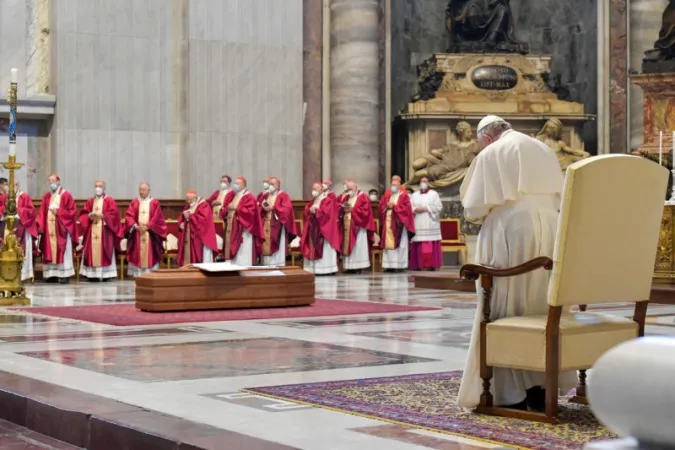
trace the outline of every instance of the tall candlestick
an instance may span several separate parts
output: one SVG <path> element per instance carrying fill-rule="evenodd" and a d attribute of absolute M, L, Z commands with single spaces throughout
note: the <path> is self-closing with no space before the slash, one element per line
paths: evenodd
<path fill-rule="evenodd" d="M 659 148 L 659 165 L 662 165 L 662 161 L 663 143 L 663 131 L 660 131 Z"/>
<path fill-rule="evenodd" d="M 675 170 L 675 131 L 673 131 L 672 134 L 672 139 L 671 158 L 671 169 L 674 170 Z"/>

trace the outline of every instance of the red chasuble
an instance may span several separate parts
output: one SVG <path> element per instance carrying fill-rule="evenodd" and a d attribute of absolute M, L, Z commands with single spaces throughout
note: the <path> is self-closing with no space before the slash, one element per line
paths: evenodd
<path fill-rule="evenodd" d="M 199 263 L 203 262 L 203 252 L 205 246 L 217 254 L 218 250 L 217 241 L 212 210 L 209 204 L 203 199 L 199 198 L 194 207 L 186 205 L 183 211 L 192 211 L 187 221 L 182 213 L 178 220 L 179 226 L 183 223 L 183 228 L 180 235 L 177 262 L 179 266 Z"/>
<path fill-rule="evenodd" d="M 26 193 L 20 191 L 16 193 L 17 208 L 17 212 L 19 219 L 16 225 L 16 234 L 21 244 L 24 251 L 33 251 L 33 249 L 26 249 L 24 237 L 27 231 L 35 240 L 38 235 L 36 221 L 36 212 L 31 197 Z"/>
<path fill-rule="evenodd" d="M 354 248 L 359 230 L 363 228 L 367 231 L 368 240 L 372 242 L 375 228 L 372 211 L 372 204 L 368 196 L 359 190 L 354 197 L 349 197 L 342 205 L 351 205 L 351 210 L 347 213 L 343 208 L 343 213 L 341 219 L 342 245 L 343 255 L 349 256 Z"/>
<path fill-rule="evenodd" d="M 4 214 L 6 207 L 6 203 L 8 199 L 8 195 L 7 194 L 3 192 L 4 193 L 0 193 L 0 220 L 4 220 Z"/>
<path fill-rule="evenodd" d="M 410 197 L 405 190 L 401 190 L 398 196 L 393 196 L 395 202 L 392 208 L 388 210 L 388 204 L 392 197 L 391 191 L 387 190 L 386 194 L 382 197 L 379 203 L 380 233 L 381 241 L 380 246 L 387 251 L 399 248 L 403 228 L 407 230 L 408 238 L 411 239 L 415 233 L 414 214 L 412 210 Z"/>
<path fill-rule="evenodd" d="M 247 230 L 254 238 L 253 259 L 254 263 L 262 250 L 262 244 L 264 237 L 260 212 L 255 197 L 250 192 L 246 191 L 241 195 L 235 195 L 231 202 L 220 212 L 225 224 L 225 234 L 223 238 L 224 256 L 225 260 L 231 260 L 236 256 L 243 241 L 243 231 Z M 235 209 L 227 209 L 232 205 Z"/>
<path fill-rule="evenodd" d="M 37 219 L 38 230 L 42 236 L 40 240 L 40 249 L 44 263 L 49 264 L 63 264 L 63 260 L 66 247 L 66 242 L 68 234 L 70 234 L 73 252 L 78 243 L 79 238 L 76 220 L 77 214 L 77 208 L 74 200 L 71 194 L 61 187 L 54 193 L 48 191 L 43 197 Z M 52 204 L 57 205 L 58 209 L 56 214 L 51 213 L 49 206 Z"/>
<path fill-rule="evenodd" d="M 264 201 L 269 197 L 269 193 L 267 192 L 261 192 L 257 195 L 256 200 L 256 204 L 257 204 L 259 208 L 261 208 Z"/>
<path fill-rule="evenodd" d="M 83 247 L 83 262 L 84 266 L 97 268 L 110 266 L 113 262 L 115 249 L 119 247 L 119 242 L 123 235 L 123 230 L 118 208 L 113 198 L 108 196 L 89 198 L 80 212 L 79 217 L 80 224 L 84 234 Z M 89 214 L 93 212 L 102 215 L 102 219 L 91 218 Z"/>
<path fill-rule="evenodd" d="M 266 200 L 272 210 L 268 212 L 261 208 L 264 237 L 262 252 L 262 256 L 270 256 L 279 251 L 280 240 L 282 231 L 286 233 L 286 242 L 290 243 L 297 235 L 294 212 L 292 202 L 290 196 L 285 192 L 281 191 L 274 195 L 269 195 Z"/>
<path fill-rule="evenodd" d="M 142 202 L 138 199 L 134 199 L 130 204 L 125 214 L 125 236 L 127 236 L 127 259 L 130 264 L 142 269 L 150 269 L 160 262 L 163 252 L 163 242 L 166 238 L 168 233 L 164 215 L 159 201 L 153 198 L 148 202 Z M 144 225 L 148 228 L 144 234 L 138 230 L 138 225 Z"/>
<path fill-rule="evenodd" d="M 328 240 L 329 243 L 339 254 L 340 250 L 340 237 L 338 208 L 335 195 L 327 194 L 320 202 L 316 213 L 311 214 L 311 208 L 318 200 L 312 200 L 306 205 L 304 211 L 304 228 L 300 243 L 300 249 L 305 259 L 312 260 L 320 260 L 323 256 L 323 252 L 324 240 Z"/>

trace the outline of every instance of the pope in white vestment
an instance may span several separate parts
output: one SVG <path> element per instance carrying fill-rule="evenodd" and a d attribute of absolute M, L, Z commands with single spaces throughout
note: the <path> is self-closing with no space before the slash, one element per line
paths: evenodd
<path fill-rule="evenodd" d="M 486 146 L 471 164 L 459 191 L 467 220 L 482 224 L 476 247 L 476 263 L 499 268 L 513 267 L 539 256 L 552 257 L 554 246 L 563 179 L 555 153 L 544 144 L 526 135 L 511 129 L 509 124 L 495 116 L 486 116 L 478 126 L 478 139 Z M 542 269 L 521 276 L 506 278 L 495 278 L 492 293 L 491 320 L 505 317 L 546 314 L 549 272 Z M 491 387 L 495 405 L 524 409 L 542 410 L 544 402 L 544 373 L 495 367 Z M 468 356 L 458 396 L 458 404 L 463 407 L 477 407 L 482 389 L 479 366 L 479 333 L 482 316 L 479 308 L 475 317 Z M 560 376 L 560 389 L 571 389 L 576 383 L 575 373 L 567 373 Z M 482 290 L 477 282 L 478 302 L 482 300 Z"/>

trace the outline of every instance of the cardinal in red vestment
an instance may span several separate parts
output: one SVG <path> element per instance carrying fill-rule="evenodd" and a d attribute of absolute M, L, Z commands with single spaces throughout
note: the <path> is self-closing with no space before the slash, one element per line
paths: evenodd
<path fill-rule="evenodd" d="M 34 244 L 37 240 L 38 235 L 36 221 L 36 212 L 31 197 L 26 193 L 20 190 L 19 183 L 15 183 L 15 187 L 18 219 L 16 226 L 16 236 L 22 246 L 25 258 L 22 268 L 21 280 L 26 280 L 34 278 L 33 265 L 33 256 Z"/>
<path fill-rule="evenodd" d="M 164 215 L 159 200 L 150 197 L 150 183 L 144 182 L 139 185 L 139 197 L 131 201 L 125 216 L 125 234 L 127 241 L 128 275 L 135 277 L 148 273 L 158 268 L 163 254 L 163 245 L 168 233 Z"/>
<path fill-rule="evenodd" d="M 73 264 L 73 248 L 78 245 L 79 237 L 77 223 L 77 207 L 71 194 L 62 187 L 59 175 L 53 174 L 48 178 L 49 190 L 43 197 L 37 219 L 37 224 L 40 235 L 40 241 L 39 246 L 43 261 L 43 278 L 48 281 L 58 280 L 61 284 L 67 284 L 75 272 Z"/>
<path fill-rule="evenodd" d="M 335 195 L 328 190 L 324 191 L 322 183 L 314 183 L 312 190 L 313 199 L 304 208 L 304 220 L 305 224 L 300 242 L 300 249 L 303 255 L 304 263 L 304 269 L 317 275 L 335 274 L 338 270 L 337 261 L 337 256 L 340 250 L 340 237 L 338 208 Z"/>
<path fill-rule="evenodd" d="M 264 239 L 262 246 L 262 263 L 265 265 L 285 265 L 286 257 L 287 244 L 293 241 L 297 235 L 293 205 L 290 196 L 280 188 L 281 181 L 277 178 L 272 177 L 269 182 L 268 197 L 263 201 L 261 210 Z"/>
<path fill-rule="evenodd" d="M 261 192 L 256 196 L 256 202 L 258 206 L 259 209 L 262 209 L 263 202 L 268 198 L 269 194 L 270 182 L 272 178 L 273 177 L 266 177 L 264 180 L 263 184 L 263 188 Z"/>
<path fill-rule="evenodd" d="M 380 232 L 381 240 L 380 244 L 383 250 L 382 264 L 384 271 L 402 271 L 408 269 L 409 253 L 409 243 L 415 232 L 414 214 L 412 210 L 410 197 L 405 189 L 401 185 L 401 180 L 400 176 L 393 176 L 391 184 L 391 188 L 386 191 L 379 203 Z"/>
<path fill-rule="evenodd" d="M 212 210 L 207 201 L 197 196 L 196 191 L 192 190 L 187 192 L 186 198 L 187 204 L 178 220 L 180 231 L 181 229 L 177 259 L 178 266 L 201 263 L 209 263 L 213 262 L 218 251 L 216 234 Z"/>
<path fill-rule="evenodd" d="M 255 264 L 258 256 L 262 251 L 262 244 L 264 237 L 260 212 L 255 197 L 247 189 L 247 180 L 243 177 L 238 177 L 233 184 L 233 188 L 236 194 L 226 209 L 220 212 L 225 224 L 225 234 L 223 238 L 224 257 L 226 261 L 230 261 L 234 264 L 249 267 Z"/>
<path fill-rule="evenodd" d="M 373 218 L 372 205 L 368 195 L 359 189 L 355 181 L 349 179 L 346 184 L 348 192 L 348 199 L 342 204 L 341 225 L 341 247 L 343 258 L 343 269 L 349 273 L 357 273 L 366 268 L 370 267 L 369 243 L 375 241 L 375 226 Z"/>
<path fill-rule="evenodd" d="M 231 177 L 227 175 L 222 175 L 220 182 L 220 188 L 212 193 L 212 194 L 207 200 L 208 204 L 212 207 L 214 220 L 220 220 L 220 215 L 222 208 L 227 208 L 227 206 L 234 196 L 235 194 L 231 187 L 232 182 Z"/>

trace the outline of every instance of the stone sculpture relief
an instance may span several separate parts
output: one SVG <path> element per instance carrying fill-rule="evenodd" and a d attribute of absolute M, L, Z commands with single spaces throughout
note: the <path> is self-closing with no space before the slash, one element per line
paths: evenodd
<path fill-rule="evenodd" d="M 511 0 L 450 0 L 446 10 L 446 22 L 451 38 L 451 45 L 448 52 L 453 53 L 516 53 L 527 54 L 529 50 L 529 45 L 516 39 L 513 24 L 514 22 L 509 2 Z"/>
<path fill-rule="evenodd" d="M 563 127 L 562 122 L 556 118 L 550 118 L 545 124 L 535 138 L 548 145 L 556 154 L 562 170 L 565 171 L 569 165 L 582 159 L 588 158 L 590 154 L 584 151 L 570 148 L 562 139 Z"/>
<path fill-rule="evenodd" d="M 406 183 L 407 187 L 418 188 L 420 178 L 427 177 L 431 188 L 439 188 L 451 186 L 462 181 L 472 161 L 480 151 L 479 143 L 473 138 L 473 133 L 469 123 L 462 121 L 457 124 L 455 131 L 456 139 L 443 148 L 431 150 L 429 155 L 416 159 L 413 163 L 414 174 Z"/>
<path fill-rule="evenodd" d="M 662 25 L 653 49 L 647 51 L 643 60 L 643 72 L 675 72 L 675 0 L 670 0 L 663 13 L 662 18 Z"/>

